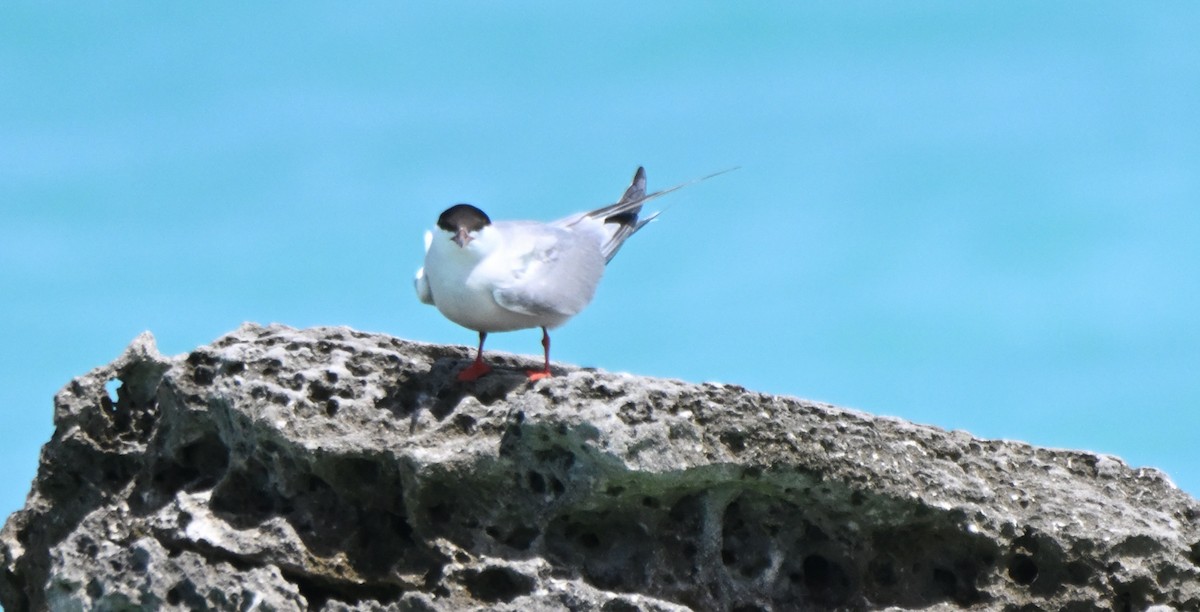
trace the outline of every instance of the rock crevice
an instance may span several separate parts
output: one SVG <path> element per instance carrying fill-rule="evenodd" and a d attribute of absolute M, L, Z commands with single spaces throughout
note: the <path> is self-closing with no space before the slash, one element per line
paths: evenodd
<path fill-rule="evenodd" d="M 524 358 L 495 354 L 497 372 L 471 384 L 458 383 L 452 374 L 470 357 L 468 349 L 415 343 L 346 329 L 248 325 L 182 357 L 162 357 L 148 334 L 138 337 L 118 360 L 72 381 L 55 398 L 55 428 L 25 508 L 11 516 L 0 535 L 0 604 L 10 611 L 47 609 L 412 610 L 670 610 L 913 609 L 1084 610 L 1200 609 L 1200 506 L 1154 469 L 1132 469 L 1114 457 L 991 440 L 727 385 L 691 384 L 564 367 L 555 378 L 528 384 Z"/>

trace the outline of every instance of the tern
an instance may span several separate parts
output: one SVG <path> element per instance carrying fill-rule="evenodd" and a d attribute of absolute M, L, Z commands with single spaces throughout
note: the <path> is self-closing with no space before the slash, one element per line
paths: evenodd
<path fill-rule="evenodd" d="M 445 210 L 438 218 L 436 229 L 425 233 L 425 265 L 416 272 L 415 289 L 420 302 L 433 305 L 450 321 L 477 332 L 479 340 L 475 361 L 457 375 L 459 381 L 472 382 L 492 370 L 483 359 L 483 345 L 489 333 L 541 327 L 544 362 L 542 369 L 526 372 L 530 381 L 551 377 L 549 330 L 562 325 L 590 304 L 606 266 L 627 240 L 659 215 L 639 216 L 644 202 L 719 173 L 647 195 L 645 170 L 640 166 L 619 202 L 550 222 L 522 221 L 493 221 L 481 209 L 469 204 L 457 204 Z"/>

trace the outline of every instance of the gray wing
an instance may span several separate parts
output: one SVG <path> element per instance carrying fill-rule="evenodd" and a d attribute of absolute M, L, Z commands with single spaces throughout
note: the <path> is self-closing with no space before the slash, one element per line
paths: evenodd
<path fill-rule="evenodd" d="M 591 301 L 604 269 L 605 260 L 594 235 L 578 233 L 570 229 L 537 223 L 501 222 L 516 238 L 513 242 L 520 251 L 510 255 L 521 263 L 514 269 L 511 280 L 496 285 L 492 296 L 498 304 L 508 310 L 538 317 L 565 318 L 579 313 Z"/>

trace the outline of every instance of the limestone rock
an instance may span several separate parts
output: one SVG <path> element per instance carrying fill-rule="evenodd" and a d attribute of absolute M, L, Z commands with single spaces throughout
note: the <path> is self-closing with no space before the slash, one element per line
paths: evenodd
<path fill-rule="evenodd" d="M 145 334 L 116 361 L 72 381 L 55 398 L 55 426 L 25 508 L 11 516 L 0 535 L 0 602 L 6 610 L 216 609 L 221 610 L 795 610 L 799 609 L 1200 610 L 1200 506 L 1154 469 L 1132 469 L 1114 457 L 992 440 L 726 385 L 692 384 L 558 366 L 555 378 L 529 384 L 521 373 L 534 361 L 492 352 L 496 372 L 473 384 L 457 383 L 452 374 L 470 358 L 469 349 L 415 343 L 341 328 L 296 329 L 248 325 L 183 357 L 164 358 Z M 105 387 L 120 380 L 115 400 Z"/>

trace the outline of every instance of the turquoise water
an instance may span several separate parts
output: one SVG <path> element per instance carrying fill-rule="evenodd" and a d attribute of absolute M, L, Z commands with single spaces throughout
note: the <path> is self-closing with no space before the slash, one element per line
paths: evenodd
<path fill-rule="evenodd" d="M 1200 492 L 1200 460 L 1192 444 L 1200 425 L 1200 195 L 1200 4 L 1065 4 L 831 3 L 812 6 L 606 3 L 582 7 L 542 3 L 397 7 L 393 3 L 153 6 L 117 2 L 98 6 L 0 4 L 0 417 L 0 516 L 20 506 L 51 428 L 52 395 L 73 376 L 113 359 L 139 331 L 153 330 L 164 353 L 182 353 L 249 320 L 298 326 L 345 325 L 426 341 L 471 344 L 475 338 L 414 299 L 410 282 L 422 254 L 421 234 L 447 205 L 468 200 L 498 218 L 554 218 L 618 198 L 638 164 L 646 165 L 652 190 L 736 165 L 741 169 L 658 200 L 670 209 L 620 252 L 590 309 L 553 335 L 555 360 L 641 374 L 727 382 L 994 436 L 1120 455 L 1133 464 L 1158 467 L 1192 495 Z M 537 355 L 539 333 L 494 334 L 491 348 Z"/>

